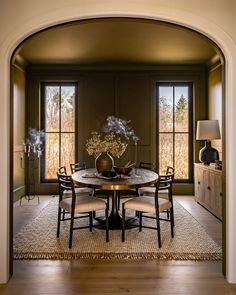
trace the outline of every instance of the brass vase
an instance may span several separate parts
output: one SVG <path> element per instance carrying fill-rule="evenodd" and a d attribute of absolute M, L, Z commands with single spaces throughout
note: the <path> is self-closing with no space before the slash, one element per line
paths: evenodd
<path fill-rule="evenodd" d="M 114 164 L 114 161 L 111 155 L 108 154 L 110 153 L 104 152 L 103 152 L 97 156 L 95 160 L 95 168 L 97 169 L 98 173 L 102 173 L 104 171 L 109 171 L 113 168 Z"/>

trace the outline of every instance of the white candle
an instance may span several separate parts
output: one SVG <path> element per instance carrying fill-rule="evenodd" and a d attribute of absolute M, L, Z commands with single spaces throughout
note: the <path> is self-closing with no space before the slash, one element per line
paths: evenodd
<path fill-rule="evenodd" d="M 27 152 L 27 148 L 25 143 L 23 143 L 24 148 L 24 152 Z"/>

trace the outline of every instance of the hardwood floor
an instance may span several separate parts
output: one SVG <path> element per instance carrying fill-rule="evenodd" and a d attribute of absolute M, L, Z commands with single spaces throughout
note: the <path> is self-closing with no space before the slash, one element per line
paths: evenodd
<path fill-rule="evenodd" d="M 176 199 L 176 201 L 182 205 L 200 224 L 204 227 L 206 231 L 212 238 L 216 242 L 221 245 L 222 243 L 222 222 L 218 219 L 212 214 L 210 213 L 199 204 L 195 201 L 194 197 L 184 196 L 178 196 L 174 198 Z"/>
<path fill-rule="evenodd" d="M 159 294 L 205 295 L 212 294 L 217 295 L 230 294 L 236 294 L 236 285 L 232 285 L 228 284 L 222 274 L 221 270 L 222 266 L 220 262 L 169 261 L 137 261 L 97 260 L 76 260 L 72 261 L 14 261 L 14 274 L 8 284 L 4 285 L 0 285 L 0 294 L 10 295 L 21 294 L 39 295 L 48 294 L 65 294 L 69 295 L 74 294 Z M 221 243 L 221 222 L 204 209 L 199 205 L 195 203 L 193 198 L 189 197 L 177 197 L 176 200 L 190 212 L 205 228 L 208 233 L 219 243 Z M 23 226 L 38 214 L 43 207 L 48 203 L 49 197 L 41 197 L 40 205 L 27 204 L 20 207 L 15 203 L 15 215 L 14 222 L 15 232 L 19 231 Z"/>
<path fill-rule="evenodd" d="M 0 286 L 0 294 L 8 295 L 23 294 L 37 295 L 48 294 L 64 294 L 68 295 L 75 294 L 143 294 L 147 295 L 152 294 L 172 295 L 173 294 L 204 295 L 215 294 L 213 295 L 236 294 L 236 286 L 229 285 L 221 274 L 221 264 L 212 262 L 179 262 L 143 261 L 139 262 L 117 261 L 94 261 L 17 261 L 15 261 L 15 274 L 8 284 L 4 286 Z"/>
<path fill-rule="evenodd" d="M 14 207 L 13 230 L 13 234 L 15 234 L 20 231 L 21 228 L 23 227 L 37 216 L 40 212 L 48 203 L 53 197 L 54 196 L 40 196 L 40 200 L 39 205 L 37 198 L 32 199 L 34 200 L 28 201 L 23 198 L 22 200 L 22 204 L 20 207 L 20 202 L 18 201 L 14 203 Z"/>

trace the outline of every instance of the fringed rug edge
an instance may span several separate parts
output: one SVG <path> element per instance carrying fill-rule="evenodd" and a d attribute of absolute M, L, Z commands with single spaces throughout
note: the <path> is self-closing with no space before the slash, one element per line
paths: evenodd
<path fill-rule="evenodd" d="M 180 260 L 203 261 L 221 261 L 223 256 L 219 253 L 199 253 L 201 254 L 195 253 L 170 253 L 166 254 L 148 253 L 45 253 L 29 253 L 13 253 L 14 260 L 72 260 L 89 259 L 108 260 L 112 259 L 117 260 Z"/>

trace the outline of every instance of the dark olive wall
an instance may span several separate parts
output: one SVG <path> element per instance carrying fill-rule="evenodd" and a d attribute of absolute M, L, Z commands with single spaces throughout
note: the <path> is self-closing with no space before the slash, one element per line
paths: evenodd
<path fill-rule="evenodd" d="M 78 119 L 78 160 L 86 163 L 87 166 L 91 166 L 94 165 L 94 161 L 93 157 L 89 157 L 85 149 L 85 143 L 91 132 L 96 130 L 99 131 L 104 123 L 105 118 L 109 115 L 115 113 L 115 91 L 116 83 L 114 75 L 100 74 L 102 75 L 92 74 L 85 74 L 80 76 L 76 75 L 76 79 L 78 82 L 78 88 L 79 86 L 78 95 L 79 104 Z"/>
<path fill-rule="evenodd" d="M 194 86 L 194 112 L 193 133 L 195 139 L 195 126 L 197 120 L 206 118 L 207 112 L 207 92 L 206 71 L 204 66 L 167 66 L 145 67 L 106 67 L 84 67 L 84 68 L 68 66 L 63 67 L 35 66 L 27 69 L 27 125 L 33 128 L 40 128 L 40 81 L 78 81 L 78 160 L 84 162 L 89 166 L 94 166 L 94 159 L 87 154 L 84 145 L 89 136 L 91 131 L 97 130 L 99 131 L 105 120 L 108 115 L 115 115 L 125 119 L 130 120 L 135 132 L 140 138 L 138 145 L 138 162 L 143 161 L 156 162 L 156 93 L 155 88 L 157 81 L 168 81 L 193 82 Z M 57 193 L 57 184 L 40 184 L 38 168 L 35 171 L 37 182 L 36 189 L 39 194 Z M 183 194 L 193 194 L 193 184 L 178 184 L 174 186 L 174 193 Z M 134 147 L 130 145 L 121 160 L 125 162 L 128 158 L 132 160 Z M 194 156 L 194 162 L 198 161 L 198 152 L 201 145 L 194 140 L 193 148 Z"/>
<path fill-rule="evenodd" d="M 24 170 L 21 166 L 21 155 L 23 151 L 22 145 L 25 135 L 25 77 L 25 73 L 22 69 L 17 66 L 12 66 L 11 69 L 12 91 L 13 101 L 12 99 L 13 109 L 13 115 L 12 113 L 13 119 L 13 200 L 15 201 L 25 194 L 25 183 Z"/>

